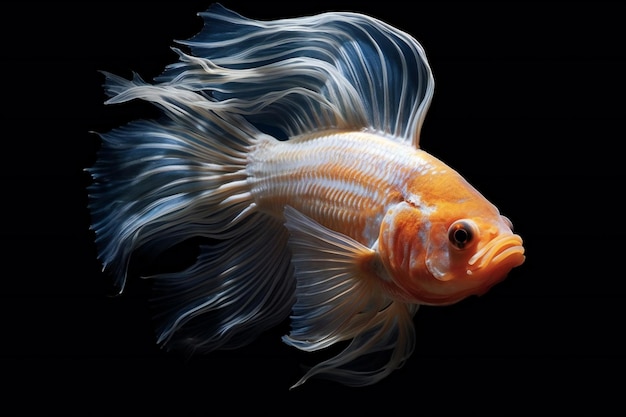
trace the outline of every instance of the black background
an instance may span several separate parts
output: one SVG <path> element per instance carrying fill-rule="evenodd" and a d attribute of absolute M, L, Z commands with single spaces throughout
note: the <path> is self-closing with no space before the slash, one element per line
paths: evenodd
<path fill-rule="evenodd" d="M 127 121 L 153 114 L 151 107 L 137 104 L 105 108 L 100 69 L 128 77 L 135 70 L 148 81 L 175 59 L 173 39 L 188 39 L 202 27 L 196 13 L 205 10 L 211 1 L 167 2 L 4 2 L 2 8 L 2 153 L 1 176 L 3 216 L 0 298 L 1 368 L 0 415 L 347 415 L 520 414 L 623 413 L 625 357 L 624 320 L 626 309 L 623 203 L 624 76 L 626 72 L 623 15 L 617 2 L 550 3 L 402 2 L 244 2 L 224 0 L 224 5 L 250 18 L 272 19 L 339 9 L 369 13 L 412 34 L 424 45 L 436 80 L 435 96 L 424 126 L 421 147 L 457 169 L 507 215 L 525 241 L 527 262 L 484 296 L 446 307 L 423 307 L 416 316 L 417 349 L 406 365 L 377 385 L 355 389 L 313 379 L 294 391 L 287 390 L 301 375 L 300 365 L 314 363 L 318 358 L 289 348 L 280 341 L 289 323 L 270 332 L 246 348 L 186 360 L 157 348 L 152 330 L 145 282 L 133 279 L 124 295 L 112 298 L 110 278 L 100 273 L 86 207 L 88 176 L 83 170 L 94 162 L 99 139 L 88 131 L 104 132 Z"/>

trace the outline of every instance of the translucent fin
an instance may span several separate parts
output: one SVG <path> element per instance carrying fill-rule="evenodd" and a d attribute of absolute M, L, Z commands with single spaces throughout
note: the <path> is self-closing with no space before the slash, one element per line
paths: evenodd
<path fill-rule="evenodd" d="M 290 335 L 282 337 L 285 343 L 305 351 L 315 351 L 326 348 L 338 342 L 352 339 L 348 346 L 338 355 L 311 368 L 293 387 L 300 385 L 313 376 L 333 380 L 346 385 L 358 386 L 373 384 L 401 366 L 413 351 L 415 338 L 412 319 L 418 307 L 389 300 L 378 288 L 376 279 L 362 270 L 363 261 L 373 255 L 373 251 L 348 237 L 326 228 L 288 206 L 285 210 L 286 225 L 291 234 L 289 243 L 293 253 L 292 263 L 295 269 L 296 283 L 296 299 L 291 317 L 292 327 Z"/>
<path fill-rule="evenodd" d="M 129 260 L 132 253 L 139 250 L 156 256 L 170 247 L 192 237 L 224 238 L 240 235 L 237 224 L 256 209 L 246 182 L 247 175 L 245 171 L 248 150 L 260 133 L 237 115 L 219 114 L 207 108 L 195 93 L 180 91 L 172 86 L 148 86 L 137 76 L 131 81 L 106 73 L 106 90 L 112 97 L 108 102 L 117 103 L 137 98 L 153 102 L 162 107 L 167 117 L 160 121 L 138 121 L 101 135 L 102 143 L 95 165 L 88 169 L 94 181 L 89 187 L 89 202 L 99 255 L 106 269 L 113 274 L 120 293 L 124 288 Z"/>
<path fill-rule="evenodd" d="M 306 17 L 264 21 L 248 19 L 215 3 L 202 16 L 205 23 L 203 30 L 192 39 L 178 42 L 191 48 L 191 56 L 176 49 L 180 56 L 180 62 L 170 65 L 158 80 L 194 91 L 202 91 L 217 101 L 227 104 L 233 112 L 240 114 L 261 130 L 283 139 L 305 133 L 328 129 L 372 130 L 385 133 L 418 146 L 421 127 L 433 94 L 434 82 L 423 48 L 412 36 L 372 17 L 346 12 L 335 12 Z"/>
<path fill-rule="evenodd" d="M 248 150 L 264 135 L 239 116 L 220 111 L 210 99 L 172 85 L 148 85 L 136 76 L 131 81 L 106 73 L 106 91 L 112 96 L 108 103 L 119 103 L 134 99 L 141 99 L 155 103 L 163 109 L 166 117 L 158 121 L 138 121 L 100 136 L 103 141 L 96 164 L 89 170 L 94 180 L 89 188 L 90 206 L 99 254 L 105 268 L 114 274 L 120 293 L 124 288 L 129 260 L 133 253 L 141 251 L 155 257 L 167 249 L 190 238 L 206 237 L 216 244 L 203 247 L 195 265 L 183 271 L 154 276 L 156 318 L 158 322 L 159 343 L 165 346 L 193 351 L 207 351 L 240 346 L 252 340 L 261 332 L 287 318 L 293 303 L 295 287 L 287 242 L 288 234 L 281 221 L 258 212 L 248 186 L 246 169 Z"/>
<path fill-rule="evenodd" d="M 356 335 L 342 352 L 330 359 L 322 362 L 309 369 L 303 377 L 291 387 L 292 389 L 305 383 L 309 378 L 313 377 L 331 380 L 349 386 L 365 386 L 375 384 L 403 365 L 413 352 L 415 345 L 415 331 L 413 323 L 413 318 L 420 305 L 410 305 L 398 302 L 391 302 L 386 308 L 381 310 L 372 318 L 363 332 Z"/>
<path fill-rule="evenodd" d="M 294 282 L 289 252 L 286 247 L 288 234 L 281 222 L 263 215 L 256 214 L 249 217 L 238 226 L 243 233 L 241 238 L 227 240 L 213 246 L 203 246 L 197 263 L 186 271 L 155 276 L 155 294 L 154 305 L 158 313 L 154 315 L 158 322 L 159 343 L 171 348 L 186 350 L 190 353 L 211 351 L 216 349 L 237 348 L 255 339 L 261 332 L 278 324 L 287 318 L 294 300 Z"/>

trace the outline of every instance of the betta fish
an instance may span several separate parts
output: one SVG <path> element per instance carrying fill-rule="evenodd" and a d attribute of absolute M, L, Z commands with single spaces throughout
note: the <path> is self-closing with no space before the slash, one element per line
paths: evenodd
<path fill-rule="evenodd" d="M 289 332 L 282 337 L 286 344 L 307 352 L 324 350 L 338 343 L 337 353 L 308 369 L 294 387 L 315 376 L 351 386 L 371 386 L 407 362 L 415 347 L 414 317 L 420 305 L 446 306 L 487 291 L 525 261 L 523 242 L 499 210 L 452 168 L 420 148 L 420 132 L 434 92 L 434 79 L 423 48 L 413 36 L 373 17 L 353 12 L 328 12 L 310 16 L 263 21 L 247 18 L 216 3 L 200 14 L 204 23 L 200 33 L 172 48 L 179 58 L 150 83 L 135 74 L 130 80 L 104 71 L 107 105 L 141 99 L 159 107 L 161 117 L 133 121 L 102 134 L 88 189 L 91 224 L 102 269 L 113 277 L 118 293 L 123 293 L 132 256 L 147 253 L 154 259 L 183 242 L 197 242 L 197 256 L 191 265 L 151 275 L 157 343 L 164 348 L 190 352 L 204 352 L 241 347 L 265 331 L 289 320 Z"/>

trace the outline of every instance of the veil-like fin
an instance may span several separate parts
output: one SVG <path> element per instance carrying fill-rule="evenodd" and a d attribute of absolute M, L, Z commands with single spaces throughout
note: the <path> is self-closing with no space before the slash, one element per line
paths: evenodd
<path fill-rule="evenodd" d="M 287 319 L 294 301 L 294 290 L 293 269 L 290 263 L 290 253 L 286 246 L 288 234 L 277 219 L 254 213 L 237 227 L 240 232 L 237 237 L 200 247 L 200 254 L 195 264 L 184 271 L 153 276 L 155 296 L 153 302 L 157 325 L 158 343 L 166 347 L 193 352 L 208 352 L 218 349 L 230 349 L 242 346 L 253 340 L 261 333 Z M 268 240 L 268 230 L 273 230 Z"/>
<path fill-rule="evenodd" d="M 159 120 L 139 120 L 101 135 L 102 143 L 95 165 L 88 169 L 94 181 L 89 187 L 89 205 L 100 258 L 105 269 L 112 273 L 119 291 L 123 291 L 131 255 L 138 250 L 156 255 L 185 240 L 194 237 L 227 238 L 229 231 L 236 230 L 239 221 L 255 210 L 255 204 L 249 192 L 246 169 L 248 149 L 262 134 L 238 115 L 215 112 L 197 100 L 197 94 L 186 92 L 170 86 L 155 86 L 147 84 L 137 74 L 131 81 L 108 73 L 104 73 L 106 77 L 105 88 L 110 98 L 107 103 L 122 103 L 136 98 L 154 103 L 163 109 L 166 116 Z"/>
<path fill-rule="evenodd" d="M 434 82 L 423 48 L 412 36 L 372 17 L 348 12 L 325 13 L 307 17 L 262 21 L 246 18 L 215 3 L 202 16 L 205 23 L 203 30 L 190 40 L 178 42 L 191 48 L 190 56 L 178 50 L 180 61 L 169 66 L 157 80 L 195 91 L 203 91 L 210 97 L 231 107 L 231 111 L 245 115 L 246 119 L 263 131 L 282 139 L 305 133 L 331 129 L 371 130 L 384 133 L 419 146 L 420 131 L 433 94 Z"/>
<path fill-rule="evenodd" d="M 304 384 L 308 379 L 313 377 L 330 380 L 349 386 L 365 386 L 375 384 L 403 365 L 413 352 L 415 345 L 415 333 L 413 318 L 419 306 L 401 303 L 394 300 L 385 308 L 379 311 L 371 319 L 364 331 L 353 338 L 345 349 L 335 356 L 312 367 L 291 388 Z"/>

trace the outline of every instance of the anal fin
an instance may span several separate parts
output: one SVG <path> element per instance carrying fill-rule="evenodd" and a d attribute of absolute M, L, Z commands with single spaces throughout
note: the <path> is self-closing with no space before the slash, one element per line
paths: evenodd
<path fill-rule="evenodd" d="M 293 303 L 294 285 L 290 260 L 290 253 L 287 248 L 288 233 L 278 220 L 256 212 L 243 221 L 236 230 L 238 234 L 214 244 L 201 246 L 197 262 L 184 271 L 153 276 L 155 296 L 153 302 L 158 314 L 154 316 L 158 326 L 158 343 L 166 347 L 193 352 L 208 352 L 218 349 L 233 349 L 251 342 L 262 332 L 287 319 Z"/>

